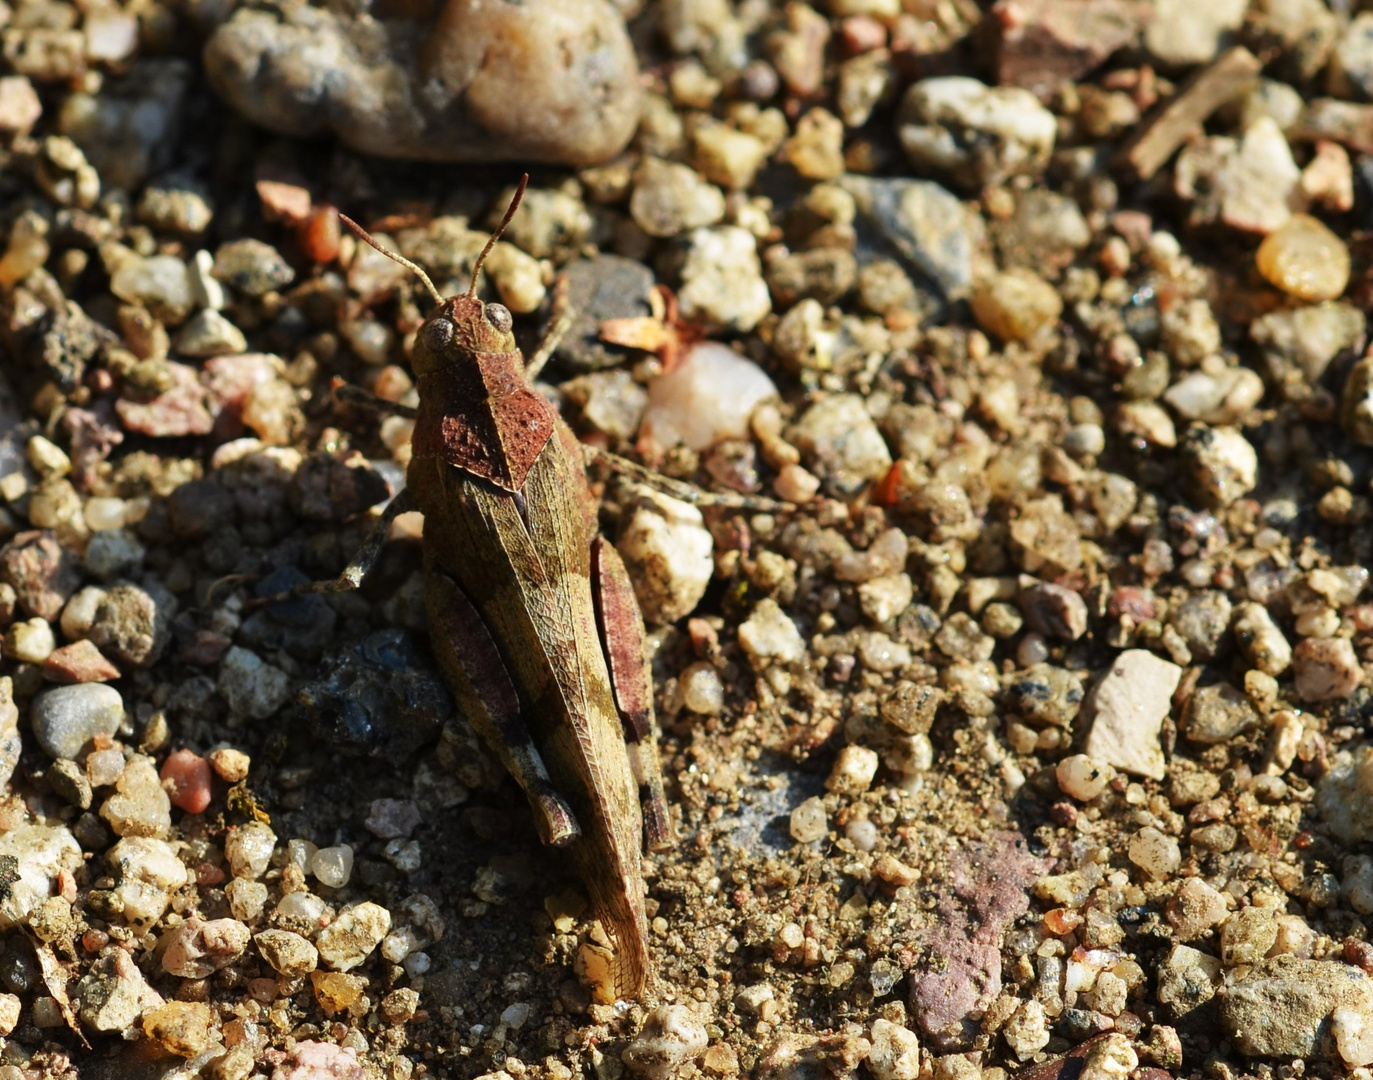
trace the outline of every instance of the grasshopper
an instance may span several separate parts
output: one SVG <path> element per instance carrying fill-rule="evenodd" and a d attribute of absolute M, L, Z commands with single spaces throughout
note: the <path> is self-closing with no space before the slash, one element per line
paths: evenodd
<path fill-rule="evenodd" d="M 359 554 L 337 580 L 308 585 L 302 593 L 356 589 L 379 552 L 391 522 L 402 512 L 418 509 L 424 514 L 423 555 L 427 615 L 435 658 L 460 708 L 527 795 L 542 842 L 569 849 L 597 914 L 613 941 L 612 980 L 616 997 L 639 997 L 652 987 L 640 853 L 670 847 L 674 833 L 663 789 L 643 621 L 628 574 L 616 549 L 600 535 L 579 441 L 546 400 L 532 388 L 508 308 L 475 295 L 481 265 L 519 206 L 528 176 L 524 177 L 502 221 L 477 258 L 468 292 L 445 300 L 421 267 L 379 246 L 357 223 L 342 219 L 360 238 L 414 272 L 438 304 L 416 336 L 411 361 L 420 397 L 415 419 L 406 488 L 389 505 Z M 529 368 L 541 366 L 556 344 L 545 341 Z"/>

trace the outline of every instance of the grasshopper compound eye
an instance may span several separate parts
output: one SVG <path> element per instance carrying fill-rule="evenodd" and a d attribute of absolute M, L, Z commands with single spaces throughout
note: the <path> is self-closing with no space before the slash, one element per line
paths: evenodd
<path fill-rule="evenodd" d="M 437 353 L 443 351 L 452 343 L 454 336 L 454 327 L 452 321 L 448 318 L 440 315 L 432 318 L 423 325 L 421 331 L 425 344 L 431 352 Z"/>
<path fill-rule="evenodd" d="M 513 324 L 513 319 L 509 310 L 504 306 L 498 303 L 489 303 L 484 306 L 484 313 L 487 320 L 496 330 L 503 333 L 510 331 Z"/>

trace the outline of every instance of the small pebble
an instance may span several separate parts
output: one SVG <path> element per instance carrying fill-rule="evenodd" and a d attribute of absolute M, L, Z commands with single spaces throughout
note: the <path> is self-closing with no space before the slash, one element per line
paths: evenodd
<path fill-rule="evenodd" d="M 1060 790 L 1071 798 L 1084 802 L 1092 800 L 1103 792 L 1114 776 L 1114 769 L 1109 765 L 1100 764 L 1084 753 L 1066 757 L 1056 765 L 1055 774 Z"/>
<path fill-rule="evenodd" d="M 224 844 L 225 856 L 234 877 L 254 880 L 260 877 L 266 870 L 276 845 L 276 836 L 269 826 L 261 822 L 248 822 L 230 829 Z"/>
<path fill-rule="evenodd" d="M 793 840 L 801 844 L 811 843 L 823 839 L 828 833 L 828 818 L 823 801 L 818 797 L 811 797 L 803 802 L 793 810 L 790 816 L 789 832 Z"/>
<path fill-rule="evenodd" d="M 98 736 L 112 737 L 118 732 L 125 716 L 122 697 L 116 689 L 97 683 L 55 688 L 45 691 L 34 700 L 30 714 L 30 723 L 39 746 L 53 758 L 75 758 L 89 741 Z"/>
<path fill-rule="evenodd" d="M 713 539 L 699 510 L 689 504 L 642 488 L 640 497 L 635 500 L 615 545 L 626 566 L 646 622 L 652 625 L 671 623 L 692 613 L 714 574 Z"/>
<path fill-rule="evenodd" d="M 163 765 L 160 775 L 162 780 L 171 785 L 170 798 L 172 805 L 188 813 L 201 814 L 209 805 L 212 793 L 210 765 L 205 759 L 184 748 L 172 753 Z"/>
<path fill-rule="evenodd" d="M 318 968 L 319 954 L 315 946 L 299 934 L 279 929 L 269 929 L 254 935 L 253 940 L 259 952 L 272 968 L 285 977 L 292 978 L 306 975 Z"/>
<path fill-rule="evenodd" d="M 1258 271 L 1271 283 L 1289 294 L 1306 301 L 1334 300 L 1342 295 L 1348 283 L 1350 274 L 1350 255 L 1344 242 L 1318 219 L 1304 214 L 1295 214 L 1287 223 L 1267 237 L 1257 250 Z"/>
<path fill-rule="evenodd" d="M 1134 774 L 1160 780 L 1165 776 L 1165 761 L 1159 742 L 1159 732 L 1171 709 L 1171 698 L 1182 676 L 1182 669 L 1144 650 L 1134 649 L 1121 653 L 1108 671 L 1092 689 L 1086 706 L 1092 725 L 1084 746 L 1085 754 L 1094 761 Z"/>
<path fill-rule="evenodd" d="M 994 276 L 978 287 L 972 298 L 973 313 L 979 324 L 990 333 L 1009 341 L 1031 341 L 1046 328 L 1053 325 L 1062 313 L 1063 305 L 1056 289 L 1028 269 L 1014 269 Z"/>
<path fill-rule="evenodd" d="M 683 443 L 694 450 L 705 450 L 724 439 L 747 437 L 750 417 L 759 405 L 779 394 L 774 383 L 756 364 L 720 343 L 702 343 L 691 350 L 675 370 L 654 380 L 649 386 L 649 404 L 642 423 L 640 439 L 648 438 L 664 449 Z"/>
<path fill-rule="evenodd" d="M 208 761 L 218 777 L 228 783 L 236 783 L 246 778 L 250 770 L 251 761 L 248 754 L 233 748 L 221 748 L 213 751 L 208 755 Z"/>
<path fill-rule="evenodd" d="M 708 1044 L 708 1035 L 705 1027 L 686 1005 L 666 1004 L 657 1007 L 646 1017 L 642 1028 L 621 1055 L 629 1070 L 650 1080 L 667 1080 L 689 1063 L 704 1053 Z"/>
<path fill-rule="evenodd" d="M 316 940 L 320 960 L 335 971 L 348 971 L 362 964 L 386 936 L 391 927 L 391 916 L 387 909 L 369 901 L 343 910 L 331 924 L 320 932 Z"/>
<path fill-rule="evenodd" d="M 318 849 L 311 858 L 308 869 L 323 885 L 334 888 L 340 888 L 347 884 L 351 877 L 354 863 L 353 849 L 347 843 L 335 846 Z"/>

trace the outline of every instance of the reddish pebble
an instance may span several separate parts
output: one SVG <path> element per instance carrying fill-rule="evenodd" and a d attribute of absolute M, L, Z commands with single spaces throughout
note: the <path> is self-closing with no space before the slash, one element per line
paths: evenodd
<path fill-rule="evenodd" d="M 872 51 L 886 46 L 887 32 L 885 25 L 876 19 L 869 16 L 858 15 L 845 18 L 842 23 L 842 36 L 845 49 L 851 56 Z"/>
<path fill-rule="evenodd" d="M 1343 943 L 1343 957 L 1346 963 L 1359 967 L 1368 972 L 1373 972 L 1373 944 L 1358 939 L 1351 936 L 1345 939 Z"/>
<path fill-rule="evenodd" d="M 56 683 L 67 684 L 111 681 L 122 677 L 119 668 L 104 656 L 90 640 L 81 640 L 55 650 L 42 665 L 45 679 Z"/>
<path fill-rule="evenodd" d="M 1044 917 L 1045 928 L 1053 935 L 1064 935 L 1075 929 L 1082 921 L 1081 916 L 1075 912 L 1064 908 L 1056 908 L 1046 913 Z"/>
<path fill-rule="evenodd" d="M 1133 586 L 1121 586 L 1111 594 L 1108 604 L 1108 613 L 1113 617 L 1118 618 L 1126 613 L 1136 620 L 1153 619 L 1156 613 L 1155 597 L 1151 591 Z"/>
<path fill-rule="evenodd" d="M 332 262 L 338 256 L 341 236 L 339 216 L 334 207 L 325 205 L 316 208 L 298 230 L 298 239 L 305 254 L 313 261 L 320 264 Z"/>
<path fill-rule="evenodd" d="M 211 770 L 208 761 L 188 750 L 183 749 L 175 752 L 168 758 L 161 771 L 161 780 L 171 782 L 169 793 L 172 804 L 189 813 L 197 814 L 204 811 L 211 801 Z"/>
<path fill-rule="evenodd" d="M 273 180 L 257 180 L 256 189 L 262 202 L 265 216 L 268 220 L 283 221 L 293 224 L 304 221 L 311 214 L 312 202 L 308 189 L 296 184 Z"/>
<path fill-rule="evenodd" d="M 83 949 L 90 953 L 97 953 L 109 943 L 109 935 L 102 930 L 90 929 L 84 933 L 81 940 Z"/>
<path fill-rule="evenodd" d="M 178 654 L 178 658 L 181 662 L 195 666 L 207 667 L 216 664 L 232 644 L 232 638 L 208 629 L 198 629 L 193 640 L 185 644 Z"/>
<path fill-rule="evenodd" d="M 213 887 L 222 884 L 227 878 L 227 873 L 221 868 L 209 862 L 199 865 L 196 869 L 196 879 L 199 886 L 206 887 Z"/>
<path fill-rule="evenodd" d="M 57 881 L 57 894 L 69 903 L 75 903 L 78 897 L 78 886 L 75 878 L 69 870 L 64 868 L 59 871 Z"/>

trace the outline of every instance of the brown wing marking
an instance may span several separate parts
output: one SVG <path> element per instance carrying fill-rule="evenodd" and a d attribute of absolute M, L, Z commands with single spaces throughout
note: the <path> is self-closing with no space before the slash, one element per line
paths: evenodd
<path fill-rule="evenodd" d="M 603 537 L 597 536 L 592 544 L 592 582 L 601 639 L 604 649 L 616 704 L 626 728 L 627 741 L 636 751 L 646 795 L 643 808 L 648 849 L 662 852 L 676 840 L 665 796 L 654 716 L 651 676 L 647 663 L 646 632 L 632 584 L 618 551 Z"/>
<path fill-rule="evenodd" d="M 524 382 L 519 353 L 473 353 L 475 362 L 459 361 L 419 378 L 420 403 L 411 445 L 415 456 L 436 456 L 457 468 L 485 480 L 510 493 L 522 489 L 530 469 L 554 434 L 557 415 L 547 401 Z"/>

